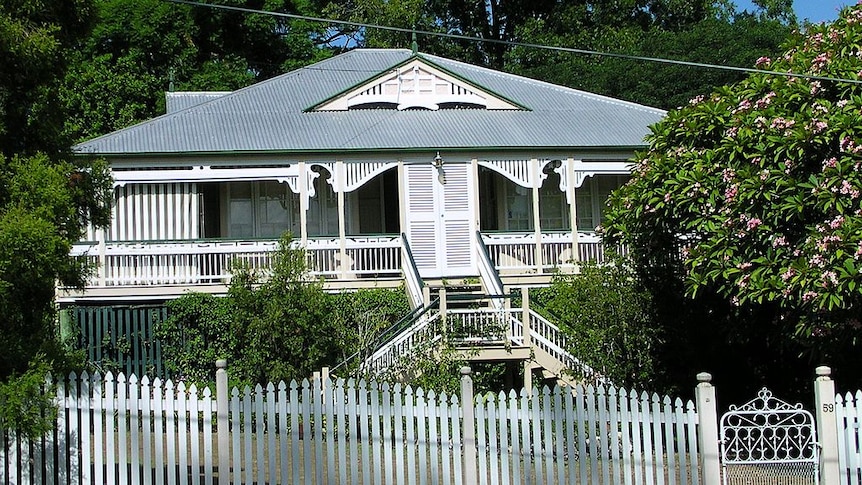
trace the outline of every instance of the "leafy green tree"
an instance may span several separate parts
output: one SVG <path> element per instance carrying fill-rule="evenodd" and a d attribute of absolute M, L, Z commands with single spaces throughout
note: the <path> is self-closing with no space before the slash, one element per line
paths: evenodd
<path fill-rule="evenodd" d="M 76 140 L 91 138 L 153 117 L 164 112 L 164 92 L 172 86 L 178 90 L 234 90 L 329 56 L 325 41 L 327 34 L 323 25 L 273 16 L 175 4 L 159 0 L 93 0 L 97 19 L 91 34 L 80 41 L 61 94 L 61 102 L 75 115 L 66 121 L 66 131 Z M 316 15 L 320 12 L 313 2 L 282 0 L 223 0 L 217 4 L 260 10 Z"/>
<path fill-rule="evenodd" d="M 18 1 L 5 3 L 0 13 L 0 113 L 0 274 L 0 387 L 0 418 L 14 431 L 36 436 L 50 426 L 50 399 L 41 391 L 47 369 L 62 373 L 72 361 L 58 340 L 55 324 L 54 298 L 56 285 L 82 286 L 89 268 L 70 255 L 72 244 L 81 239 L 86 224 L 103 225 L 108 221 L 111 183 L 106 166 L 102 163 L 72 159 L 67 148 L 69 143 L 62 133 L 64 111 L 56 107 L 57 87 L 66 67 L 67 51 L 88 28 L 92 5 L 90 1 Z"/>
<path fill-rule="evenodd" d="M 764 14 L 740 13 L 725 8 L 695 9 L 705 16 L 688 15 L 685 22 L 668 21 L 642 25 L 629 23 L 597 24 L 570 6 L 558 15 L 526 21 L 519 33 L 523 41 L 653 58 L 660 58 L 727 66 L 751 66 L 759 56 L 779 54 L 781 44 L 795 25 L 791 10 L 778 16 L 786 22 Z M 664 109 L 671 109 L 682 105 L 694 96 L 708 92 L 719 86 L 742 79 L 744 75 L 739 72 L 674 65 L 611 57 L 588 56 L 516 47 L 507 57 L 507 69 L 523 75 Z"/>
<path fill-rule="evenodd" d="M 228 358 L 231 377 L 246 384 L 305 378 L 324 366 L 333 366 L 350 355 L 376 333 L 409 312 L 406 294 L 397 290 L 364 290 L 334 294 L 324 292 L 320 282 L 309 280 L 305 251 L 290 247 L 290 239 L 284 238 L 273 258 L 273 266 L 267 275 L 259 275 L 241 266 L 235 268 L 227 297 L 191 293 L 168 303 L 168 318 L 157 327 L 157 335 L 163 345 L 167 368 L 176 376 L 206 383 L 212 379 L 214 361 L 219 358 Z"/>
<path fill-rule="evenodd" d="M 567 335 L 570 346 L 567 350 L 617 385 L 629 387 L 635 386 L 664 391 L 658 358 L 663 342 L 660 326 L 656 324 L 651 296 L 634 270 L 621 258 L 607 264 L 586 263 L 581 267 L 580 275 L 557 275 L 551 286 L 531 294 L 532 299 Z"/>
<path fill-rule="evenodd" d="M 671 286 L 685 292 L 690 306 L 707 300 L 713 312 L 691 325 L 714 325 L 725 330 L 733 342 L 748 341 L 753 335 L 762 335 L 764 347 L 772 346 L 773 369 L 800 355 L 834 363 L 850 362 L 857 353 L 862 297 L 862 197 L 862 134 L 857 119 L 862 100 L 860 45 L 862 38 L 862 7 L 856 6 L 844 10 L 836 23 L 810 27 L 791 39 L 784 54 L 775 59 L 760 58 L 756 65 L 765 72 L 691 100 L 687 106 L 669 113 L 648 138 L 649 148 L 636 162 L 631 181 L 614 195 L 607 225 L 608 235 L 629 245 L 640 273 L 652 278 L 652 287 Z M 789 77 L 778 74 L 788 72 L 842 79 L 849 81 Z"/>

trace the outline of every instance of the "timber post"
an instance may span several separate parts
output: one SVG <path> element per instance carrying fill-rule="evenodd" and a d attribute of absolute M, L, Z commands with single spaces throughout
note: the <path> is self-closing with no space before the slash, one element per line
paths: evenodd
<path fill-rule="evenodd" d="M 230 440 L 229 417 L 228 384 L 228 379 L 226 370 L 227 362 L 224 358 L 216 361 L 216 396 L 217 418 L 217 428 L 219 485 L 229 485 L 230 481 Z"/>
<path fill-rule="evenodd" d="M 838 432 L 835 411 L 835 384 L 831 377 L 831 369 L 827 366 L 818 366 L 816 370 L 816 378 L 814 383 L 815 397 L 815 414 L 818 433 L 818 440 L 820 447 L 820 483 L 839 483 Z"/>
<path fill-rule="evenodd" d="M 717 409 L 715 396 L 716 396 L 715 388 L 711 383 L 712 375 L 705 372 L 697 374 L 698 384 L 696 388 L 696 408 L 698 416 L 699 425 L 697 429 L 698 433 L 698 444 L 702 459 L 702 485 L 719 485 L 721 481 Z"/>
<path fill-rule="evenodd" d="M 462 476 L 464 484 L 476 483 L 478 478 L 477 467 L 477 452 L 475 431 L 473 382 L 470 376 L 472 370 L 468 365 L 460 368 L 461 376 L 461 395 L 462 417 L 463 426 L 462 437 L 463 454 L 462 459 Z"/>

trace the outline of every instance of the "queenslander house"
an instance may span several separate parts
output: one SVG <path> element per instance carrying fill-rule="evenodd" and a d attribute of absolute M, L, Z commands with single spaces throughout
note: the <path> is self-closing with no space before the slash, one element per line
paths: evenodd
<path fill-rule="evenodd" d="M 167 92 L 167 114 L 74 146 L 75 153 L 108 159 L 115 184 L 112 223 L 108 229 L 91 232 L 73 251 L 99 264 L 85 291 L 58 289 L 59 305 L 79 307 L 160 303 L 189 291 L 225 293 L 233 261 L 263 268 L 282 234 L 290 231 L 295 245 L 306 249 L 311 273 L 333 291 L 372 287 L 405 287 L 414 307 L 430 308 L 370 355 L 364 365 L 380 369 L 390 364 L 421 338 L 431 338 L 435 321 L 456 318 L 458 308 L 444 296 L 458 289 L 498 297 L 514 289 L 547 284 L 554 271 L 576 272 L 579 261 L 604 258 L 596 232 L 608 194 L 626 180 L 634 150 L 642 149 L 650 127 L 665 115 L 660 110 L 409 50 L 357 49 L 234 92 Z M 512 309 L 504 298 L 488 298 L 485 305 L 469 305 L 477 315 L 457 317 L 476 326 L 464 341 L 490 350 L 471 354 L 480 358 L 524 359 L 526 368 L 539 367 L 554 375 L 578 361 L 564 352 L 555 328 L 527 307 Z M 478 328 L 490 317 L 507 313 L 498 336 Z"/>

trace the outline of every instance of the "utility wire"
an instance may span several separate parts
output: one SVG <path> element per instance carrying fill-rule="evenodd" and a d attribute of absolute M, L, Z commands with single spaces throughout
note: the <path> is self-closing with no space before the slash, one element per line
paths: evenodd
<path fill-rule="evenodd" d="M 225 5 L 220 5 L 188 0 L 164 0 L 172 3 L 249 13 L 274 16 L 293 19 L 362 28 L 373 29 L 404 33 L 414 33 L 418 35 L 432 36 L 476 42 L 482 42 L 512 46 L 571 53 L 675 65 L 749 73 L 756 73 L 811 80 L 838 82 L 857 84 L 862 84 L 862 79 L 850 79 L 786 72 L 694 62 L 662 58 L 639 56 L 548 45 L 493 39 L 487 39 L 479 37 L 448 33 L 421 30 L 350 21 L 323 18 Z"/>

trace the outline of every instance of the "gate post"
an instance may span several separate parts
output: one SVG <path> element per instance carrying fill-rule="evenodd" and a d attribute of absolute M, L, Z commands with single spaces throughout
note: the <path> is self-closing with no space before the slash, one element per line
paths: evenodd
<path fill-rule="evenodd" d="M 831 370 L 829 366 L 820 366 L 815 369 L 817 377 L 814 384 L 815 394 L 815 411 L 818 439 L 821 448 L 820 455 L 820 482 L 826 484 L 839 483 L 838 433 L 835 412 L 835 382 L 830 378 Z"/>
<path fill-rule="evenodd" d="M 226 370 L 227 361 L 223 359 L 216 360 L 216 397 L 217 419 L 217 429 L 219 485 L 229 485 L 230 481 L 230 442 L 229 419 L 228 382 Z"/>
<path fill-rule="evenodd" d="M 718 418 L 715 397 L 715 388 L 711 383 L 712 377 L 710 373 L 702 372 L 697 375 L 698 384 L 696 388 L 696 407 L 698 419 L 698 445 L 702 461 L 702 485 L 719 485 L 721 481 L 719 455 Z"/>
<path fill-rule="evenodd" d="M 463 485 L 476 483 L 478 478 L 477 469 L 477 455 L 475 430 L 473 383 L 470 376 L 471 370 L 470 366 L 465 366 L 460 369 L 462 375 L 461 382 L 461 398 L 463 430 L 462 433 L 462 448 L 463 452 L 462 463 L 462 471 Z"/>

